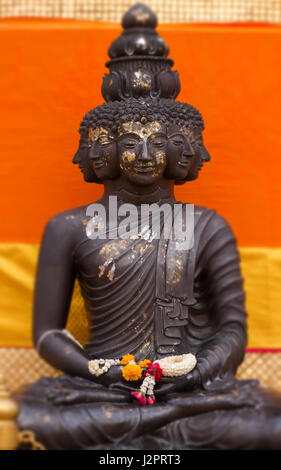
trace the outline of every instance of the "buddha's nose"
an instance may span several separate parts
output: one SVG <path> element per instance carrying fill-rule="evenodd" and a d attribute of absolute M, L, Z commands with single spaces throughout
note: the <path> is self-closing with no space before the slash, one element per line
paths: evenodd
<path fill-rule="evenodd" d="M 148 162 L 151 161 L 151 157 L 149 153 L 147 143 L 144 141 L 143 141 L 140 147 L 139 157 L 138 159 L 144 162 Z"/>
<path fill-rule="evenodd" d="M 195 154 L 190 142 L 188 141 L 190 140 L 187 140 L 184 150 L 184 154 L 188 156 L 194 156 Z"/>
<path fill-rule="evenodd" d="M 89 158 L 92 160 L 98 160 L 100 157 L 100 155 L 98 151 L 97 150 L 96 145 L 92 145 L 91 149 L 89 153 Z"/>
<path fill-rule="evenodd" d="M 201 157 L 204 162 L 209 162 L 211 159 L 210 155 L 208 151 L 204 145 L 202 149 Z"/>
<path fill-rule="evenodd" d="M 78 149 L 74 156 L 72 160 L 72 163 L 77 164 L 81 162 L 80 151 L 79 149 Z"/>

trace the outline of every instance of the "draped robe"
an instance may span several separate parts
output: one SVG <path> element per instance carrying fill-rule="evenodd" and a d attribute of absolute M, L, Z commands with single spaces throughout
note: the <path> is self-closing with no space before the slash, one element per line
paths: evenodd
<path fill-rule="evenodd" d="M 110 384 L 98 383 L 65 374 L 57 378 L 43 378 L 31 385 L 20 398 L 21 412 L 18 422 L 22 429 L 32 429 L 40 441 L 49 449 L 130 449 L 259 448 L 281 448 L 281 431 L 279 398 L 274 399 L 261 389 L 256 381 L 236 381 L 235 376 L 236 369 L 243 359 L 246 342 L 246 315 L 244 307 L 244 295 L 235 238 L 227 222 L 214 211 L 195 206 L 194 246 L 186 252 L 177 251 L 172 241 L 154 238 L 151 226 L 142 237 L 134 237 L 124 240 L 90 240 L 84 229 L 80 231 L 73 250 L 74 261 L 89 320 L 89 339 L 84 349 L 90 358 L 119 358 L 128 353 L 135 355 L 137 361 L 146 358 L 153 360 L 172 354 L 194 353 L 202 382 L 193 390 L 184 390 L 161 397 L 154 406 L 139 406 L 127 391 L 138 389 L 141 382 L 129 382 L 127 390 L 122 389 L 121 367 L 116 367 Z M 84 210 L 76 209 L 75 218 L 85 225 Z"/>

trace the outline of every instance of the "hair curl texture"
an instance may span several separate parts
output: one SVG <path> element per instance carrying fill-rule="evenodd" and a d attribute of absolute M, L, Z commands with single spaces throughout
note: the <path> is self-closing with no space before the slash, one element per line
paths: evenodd
<path fill-rule="evenodd" d="M 165 125 L 177 125 L 185 127 L 196 127 L 204 130 L 204 123 L 201 115 L 198 110 L 191 105 L 170 99 L 153 99 L 149 98 L 141 99 L 131 98 L 126 100 L 109 102 L 99 106 L 89 111 L 82 120 L 79 131 L 80 135 L 80 145 L 88 144 L 88 136 L 90 128 L 103 127 L 117 134 L 120 124 L 131 121 L 136 122 L 140 122 L 145 125 L 148 122 L 156 121 Z"/>

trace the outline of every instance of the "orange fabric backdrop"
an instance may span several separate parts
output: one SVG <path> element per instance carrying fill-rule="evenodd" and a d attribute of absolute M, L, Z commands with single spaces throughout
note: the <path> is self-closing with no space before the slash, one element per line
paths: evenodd
<path fill-rule="evenodd" d="M 3 46 L 0 58 L 1 108 L 1 146 L 2 150 L 0 198 L 1 202 L 0 241 L 38 242 L 47 219 L 57 212 L 93 201 L 101 194 L 102 186 L 84 183 L 78 169 L 71 161 L 78 144 L 78 129 L 81 118 L 91 108 L 103 102 L 100 89 L 108 47 L 121 30 L 113 24 L 97 24 L 88 22 L 55 20 L 1 20 L 0 25 L 0 41 Z M 170 46 L 170 55 L 175 61 L 175 67 L 180 73 L 182 89 L 179 99 L 191 103 L 201 111 L 206 123 L 205 142 L 212 156 L 212 162 L 206 165 L 198 181 L 179 187 L 176 192 L 179 199 L 204 205 L 214 208 L 228 219 L 234 229 L 240 246 L 281 246 L 281 227 L 279 220 L 281 197 L 279 186 L 281 165 L 280 114 L 281 105 L 280 90 L 281 66 L 280 58 L 281 40 L 281 27 L 181 26 L 160 26 L 158 30 Z"/>

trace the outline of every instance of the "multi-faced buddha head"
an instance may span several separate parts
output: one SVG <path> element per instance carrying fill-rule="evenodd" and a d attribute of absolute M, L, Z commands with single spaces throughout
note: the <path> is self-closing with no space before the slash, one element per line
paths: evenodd
<path fill-rule="evenodd" d="M 165 173 L 166 179 L 180 180 L 184 180 L 187 176 L 192 165 L 194 158 L 195 153 L 192 147 L 193 140 L 193 132 L 191 128 L 187 126 L 183 126 L 178 124 L 173 124 L 168 127 L 167 131 L 168 139 L 168 156 L 169 156 Z"/>
<path fill-rule="evenodd" d="M 90 128 L 88 136 L 89 148 L 89 155 L 90 165 L 98 178 L 102 181 L 109 179 L 116 179 L 120 173 L 119 164 L 117 156 L 117 145 L 116 136 L 112 129 L 101 126 L 94 128 Z"/>
<path fill-rule="evenodd" d="M 78 164 L 81 171 L 83 173 L 84 179 L 87 182 L 92 182 L 101 183 L 101 182 L 97 177 L 95 172 L 92 167 L 89 157 L 89 147 L 87 141 L 86 142 L 81 139 L 80 140 L 79 147 L 72 160 L 73 164 Z"/>
<path fill-rule="evenodd" d="M 86 133 L 86 137 L 82 135 L 78 149 L 73 159 L 73 163 L 78 164 L 83 174 L 85 181 L 100 183 L 108 179 L 114 179 L 118 177 L 120 173 L 119 168 L 119 164 L 117 156 L 117 146 L 116 137 L 110 128 L 107 129 L 101 126 L 99 127 L 88 127 Z"/>
<path fill-rule="evenodd" d="M 162 178 L 167 164 L 167 150 L 168 142 L 166 128 L 160 121 L 148 121 L 144 116 L 141 121 L 129 121 L 121 124 L 118 133 L 118 149 L 121 173 L 124 178 L 137 185 L 146 185 L 151 184 Z"/>
<path fill-rule="evenodd" d="M 196 178 L 202 163 L 202 131 L 204 127 L 200 113 L 190 105 L 169 99 L 132 99 L 110 102 L 96 108 L 87 114 L 81 124 L 80 131 L 80 146 L 73 162 L 78 163 L 83 172 L 85 180 L 101 182 L 110 179 L 115 179 L 120 176 L 136 185 L 149 185 L 162 178 L 174 180 L 180 184 L 187 180 Z"/>
<path fill-rule="evenodd" d="M 189 167 L 188 171 L 186 175 L 183 179 L 177 178 L 174 184 L 181 185 L 188 181 L 192 181 L 198 178 L 200 171 L 205 163 L 210 161 L 211 158 L 209 153 L 205 146 L 204 146 L 202 134 L 203 129 L 200 125 L 192 129 L 192 137 L 190 137 L 191 142 L 191 146 L 194 153 L 194 157 Z"/>

